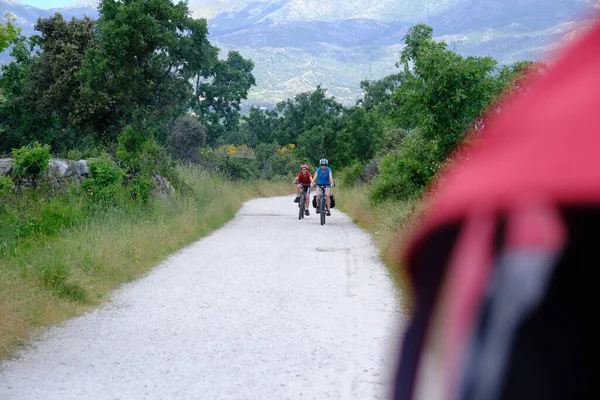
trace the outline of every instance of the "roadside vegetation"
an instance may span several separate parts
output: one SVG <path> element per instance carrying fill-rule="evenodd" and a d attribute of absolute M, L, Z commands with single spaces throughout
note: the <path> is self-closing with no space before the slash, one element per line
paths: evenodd
<path fill-rule="evenodd" d="M 0 23 L 0 51 L 10 48 L 13 61 L 0 68 L 0 154 L 11 158 L 11 172 L 0 177 L 0 357 L 5 357 L 40 328 L 78 314 L 102 301 L 121 283 L 136 279 L 170 254 L 224 224 L 251 197 L 289 193 L 291 177 L 305 161 L 313 171 L 321 157 L 329 158 L 337 183 L 338 207 L 351 215 L 357 224 L 371 232 L 399 288 L 411 292 L 392 248 L 397 245 L 398 230 L 407 229 L 420 205 L 420 198 L 436 174 L 449 163 L 457 148 L 481 129 L 485 112 L 501 112 L 497 102 L 523 90 L 522 77 L 543 71 L 544 65 L 524 61 L 502 66 L 490 57 L 462 57 L 434 39 L 431 27 L 419 23 L 408 30 L 396 65 L 381 80 L 361 82 L 363 97 L 350 107 L 342 105 L 321 86 L 265 109 L 252 108 L 242 115 L 241 105 L 254 85 L 253 62 L 234 50 L 224 54 L 208 40 L 207 20 L 193 18 L 185 3 L 168 0 L 100 0 L 100 19 L 65 19 L 59 14 L 37 20 L 38 35 L 25 39 L 11 22 Z M 86 160 L 90 175 L 83 182 L 67 180 L 58 187 L 44 180 L 50 158 Z M 169 194 L 158 196 L 157 179 L 169 181 Z"/>
<path fill-rule="evenodd" d="M 166 200 L 155 200 L 145 204 L 136 199 L 121 200 L 112 204 L 99 204 L 82 188 L 75 184 L 60 194 L 50 194 L 43 188 L 31 189 L 3 200 L 5 211 L 0 214 L 0 237 L 2 266 L 0 271 L 0 359 L 11 355 L 14 350 L 43 327 L 77 315 L 109 298 L 111 292 L 121 284 L 136 279 L 162 261 L 169 255 L 220 227 L 232 218 L 244 201 L 256 197 L 289 194 L 289 182 L 234 182 L 220 175 L 208 173 L 203 167 L 189 165 L 176 168 L 184 188 Z"/>

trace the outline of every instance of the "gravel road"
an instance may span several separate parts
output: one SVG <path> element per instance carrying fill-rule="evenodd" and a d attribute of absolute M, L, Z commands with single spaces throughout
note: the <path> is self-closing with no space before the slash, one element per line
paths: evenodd
<path fill-rule="evenodd" d="M 246 203 L 231 222 L 209 236 L 173 255 L 140 280 L 123 286 L 105 306 L 50 329 L 19 353 L 17 358 L 0 365 L 0 400 L 62 399 L 122 400 L 135 399 L 387 399 L 403 322 L 399 297 L 367 233 L 356 227 L 348 216 L 335 209 L 324 227 L 311 207 L 311 216 L 299 221 L 291 196 L 252 200 Z"/>

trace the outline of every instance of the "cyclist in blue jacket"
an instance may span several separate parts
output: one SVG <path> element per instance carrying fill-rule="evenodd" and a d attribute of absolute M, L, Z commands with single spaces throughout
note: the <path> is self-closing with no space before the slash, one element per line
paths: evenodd
<path fill-rule="evenodd" d="M 331 215 L 330 210 L 330 187 L 335 187 L 335 181 L 333 180 L 332 171 L 328 166 L 328 160 L 324 158 L 320 160 L 320 164 L 321 168 L 316 169 L 311 182 L 311 188 L 315 186 L 315 181 L 318 186 L 325 188 L 326 200 L 326 215 L 329 216 Z M 317 189 L 317 195 L 316 199 L 317 205 L 319 204 L 320 197 L 321 191 Z M 319 213 L 318 207 L 317 208 L 316 212 Z"/>

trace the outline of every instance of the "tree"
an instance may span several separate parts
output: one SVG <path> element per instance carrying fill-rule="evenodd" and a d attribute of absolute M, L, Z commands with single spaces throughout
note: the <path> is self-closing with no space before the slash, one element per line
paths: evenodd
<path fill-rule="evenodd" d="M 202 76 L 196 75 L 196 90 L 191 106 L 198 115 L 203 124 L 207 127 L 209 144 L 214 145 L 217 141 L 226 131 L 237 132 L 239 128 L 240 104 L 242 100 L 247 98 L 248 92 L 255 83 L 255 79 L 252 73 L 254 65 L 252 61 L 244 58 L 236 51 L 230 51 L 226 60 L 219 60 L 207 71 L 209 78 L 202 80 Z"/>
<path fill-rule="evenodd" d="M 433 41 L 431 28 L 426 25 L 419 24 L 411 28 L 405 39 L 406 46 L 402 52 L 399 65 L 404 67 L 405 78 L 394 94 L 396 103 L 402 105 L 399 120 L 401 127 L 408 129 L 416 128 L 415 123 L 421 128 L 426 139 L 439 141 L 440 160 L 445 158 L 464 135 L 467 129 L 476 119 L 493 98 L 497 91 L 494 75 L 497 63 L 492 57 L 470 57 L 464 58 L 458 54 L 446 49 L 446 43 Z M 408 62 L 413 63 L 413 69 L 408 69 Z"/>
<path fill-rule="evenodd" d="M 14 27 L 10 21 L 5 24 L 0 24 L 0 53 L 7 49 L 10 45 L 17 37 L 20 31 L 19 29 Z"/>
<path fill-rule="evenodd" d="M 97 23 L 97 48 L 89 52 L 79 75 L 84 84 L 87 102 L 85 116 L 81 120 L 86 120 L 99 132 L 105 131 L 113 138 L 121 126 L 142 115 L 150 122 L 157 124 L 169 124 L 188 109 L 192 93 L 191 78 L 196 75 L 205 75 L 216 59 L 216 50 L 208 41 L 206 20 L 192 18 L 186 2 L 181 1 L 175 4 L 168 0 L 102 0 L 99 6 L 100 17 Z"/>
<path fill-rule="evenodd" d="M 325 140 L 328 133 L 326 127 L 319 125 L 315 125 L 310 129 L 302 132 L 298 138 L 298 152 L 299 158 L 308 160 L 313 165 L 318 165 L 320 158 L 324 157 L 327 151 Z"/>
<path fill-rule="evenodd" d="M 403 74 L 399 73 L 400 74 L 393 74 L 376 81 L 364 80 L 360 82 L 360 86 L 363 93 L 363 98 L 356 103 L 362 107 L 367 111 L 377 110 L 384 115 L 388 113 L 394 106 L 392 95 L 395 89 L 401 85 Z"/>
<path fill-rule="evenodd" d="M 323 127 L 332 121 L 340 119 L 343 111 L 343 106 L 335 101 L 335 97 L 326 97 L 326 90 L 319 85 L 314 91 L 301 93 L 295 96 L 293 100 L 289 99 L 277 105 L 277 112 L 283 117 L 280 125 L 274 133 L 274 137 L 278 141 L 280 145 L 293 144 L 298 144 L 300 134 L 304 132 L 310 131 L 319 126 Z M 331 141 L 330 138 L 324 138 L 326 144 Z"/>
<path fill-rule="evenodd" d="M 366 162 L 373 158 L 381 146 L 381 141 L 383 134 L 383 129 L 380 116 L 375 113 L 367 113 L 364 108 L 358 107 L 354 107 L 346 111 L 345 116 L 345 126 L 343 130 L 340 134 L 343 137 L 346 144 L 348 153 L 347 158 L 348 162 L 357 161 Z"/>
<path fill-rule="evenodd" d="M 56 13 L 53 17 L 39 19 L 35 27 L 41 34 L 30 39 L 39 49 L 32 59 L 26 77 L 22 98 L 20 104 L 22 112 L 37 117 L 36 122 L 28 128 L 36 132 L 35 138 L 46 143 L 50 143 L 55 150 L 63 150 L 67 147 L 73 147 L 83 138 L 76 136 L 71 136 L 71 129 L 77 120 L 75 117 L 81 106 L 82 95 L 80 82 L 76 79 L 76 74 L 80 70 L 87 50 L 94 46 L 94 25 L 92 20 L 88 18 L 65 21 L 61 14 Z"/>
<path fill-rule="evenodd" d="M 23 35 L 19 35 L 12 41 L 13 47 L 11 54 L 14 60 L 8 64 L 1 67 L 2 73 L 0 77 L 0 88 L 4 98 L 0 105 L 0 151 L 7 152 L 11 150 L 33 142 L 33 138 L 29 136 L 31 133 L 27 127 L 29 122 L 36 117 L 22 112 L 20 104 L 25 85 L 25 81 L 32 57 L 32 45 Z"/>
<path fill-rule="evenodd" d="M 281 120 L 276 110 L 267 110 L 264 112 L 255 107 L 251 107 L 248 114 L 242 117 L 242 129 L 246 134 L 246 140 L 247 144 L 254 147 L 261 143 L 271 143 L 273 139 L 273 134 Z"/>
<path fill-rule="evenodd" d="M 167 139 L 167 147 L 173 158 L 188 161 L 199 162 L 199 147 L 206 145 L 206 128 L 202 125 L 198 119 L 190 115 L 185 115 L 178 118 L 174 126 L 170 135 Z"/>
<path fill-rule="evenodd" d="M 393 89 L 392 100 L 395 107 L 391 108 L 389 115 L 396 125 L 395 129 L 388 129 L 387 146 L 392 150 L 385 154 L 380 165 L 380 174 L 373 187 L 371 198 L 375 200 L 387 197 L 406 198 L 418 195 L 463 140 L 468 132 L 477 130 L 482 124 L 481 115 L 494 105 L 503 91 L 507 90 L 509 94 L 524 90 L 523 82 L 519 78 L 530 71 L 530 63 L 520 63 L 499 68 L 492 57 L 464 57 L 447 49 L 446 43 L 433 41 L 432 28 L 422 23 L 410 28 L 404 39 L 406 45 L 396 66 L 402 69 L 395 81 L 401 83 Z M 500 109 L 494 108 L 494 113 Z"/>

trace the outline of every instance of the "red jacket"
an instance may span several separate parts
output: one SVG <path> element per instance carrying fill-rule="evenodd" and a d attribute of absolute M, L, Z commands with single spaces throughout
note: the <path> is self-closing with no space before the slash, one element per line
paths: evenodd
<path fill-rule="evenodd" d="M 306 174 L 304 174 L 301 172 L 300 172 L 297 177 L 297 181 L 300 183 L 305 184 L 310 184 L 312 179 L 312 176 L 310 172 L 306 172 Z"/>

